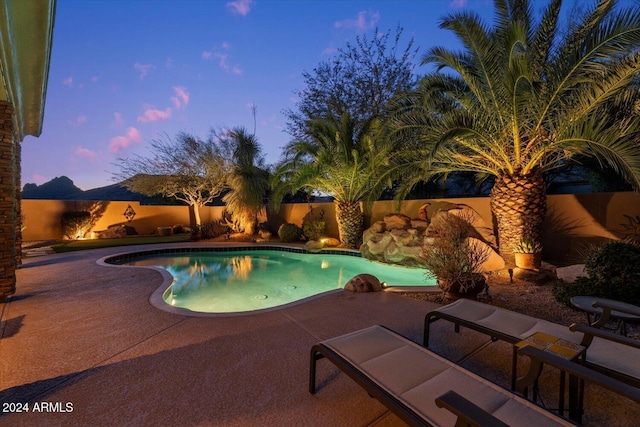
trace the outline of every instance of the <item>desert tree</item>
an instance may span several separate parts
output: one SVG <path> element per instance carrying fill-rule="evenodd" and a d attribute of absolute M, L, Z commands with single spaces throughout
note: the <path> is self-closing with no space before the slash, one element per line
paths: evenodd
<path fill-rule="evenodd" d="M 116 165 L 120 170 L 114 174 L 114 179 L 130 190 L 139 193 L 150 196 L 157 195 L 174 198 L 185 203 L 193 208 L 196 227 L 201 225 L 200 208 L 219 196 L 226 187 L 231 168 L 230 160 L 224 156 L 221 148 L 212 135 L 206 141 L 185 132 L 180 132 L 173 138 L 166 135 L 162 138 L 153 140 L 149 145 L 150 156 L 137 155 L 127 158 L 120 158 Z"/>
<path fill-rule="evenodd" d="M 339 49 L 336 55 L 330 59 L 319 63 L 313 70 L 303 72 L 304 88 L 293 93 L 298 99 L 294 108 L 285 110 L 284 114 L 287 119 L 286 131 L 296 142 L 309 138 L 309 127 L 314 120 L 329 117 L 341 118 L 344 113 L 348 114 L 358 133 L 371 119 L 380 119 L 387 110 L 391 99 L 398 93 L 412 88 L 416 80 L 413 71 L 416 52 L 412 38 L 403 48 L 401 42 L 402 28 L 398 27 L 392 37 L 391 31 L 382 34 L 377 27 L 371 36 L 357 36 L 355 43 L 347 43 L 346 48 Z"/>

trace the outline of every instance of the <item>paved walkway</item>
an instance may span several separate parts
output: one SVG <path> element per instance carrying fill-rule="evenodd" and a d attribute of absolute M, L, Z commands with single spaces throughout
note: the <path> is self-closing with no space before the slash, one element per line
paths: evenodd
<path fill-rule="evenodd" d="M 420 342 L 424 315 L 436 305 L 390 293 L 358 294 L 340 291 L 298 305 L 264 313 L 227 317 L 189 317 L 158 310 L 149 304 L 149 297 L 162 281 L 161 274 L 151 269 L 107 267 L 95 263 L 102 256 L 123 252 L 121 247 L 27 258 L 17 272 L 18 292 L 5 304 L 0 304 L 1 315 L 0 364 L 0 403 L 29 403 L 29 413 L 0 413 L 0 425 L 22 426 L 62 425 L 123 426 L 255 426 L 307 425 L 312 426 L 397 426 L 403 423 L 327 361 L 319 361 L 319 392 L 312 396 L 307 390 L 310 347 L 317 341 L 375 324 L 382 324 Z M 455 335 L 449 323 L 436 322 L 432 336 L 433 350 L 500 384 L 508 386 L 511 351 L 505 343 L 492 343 L 481 335 L 467 330 Z M 640 417 L 640 408 L 620 398 L 587 390 L 587 422 L 593 425 L 634 425 Z M 594 396 L 609 403 L 599 406 L 592 402 Z"/>

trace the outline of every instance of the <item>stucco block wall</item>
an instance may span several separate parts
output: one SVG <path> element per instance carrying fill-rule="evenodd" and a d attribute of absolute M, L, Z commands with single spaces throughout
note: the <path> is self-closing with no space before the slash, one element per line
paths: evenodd
<path fill-rule="evenodd" d="M 543 233 L 544 259 L 560 265 L 580 261 L 580 255 L 588 245 L 614 239 L 620 239 L 633 232 L 640 233 L 640 230 L 631 230 L 629 220 L 625 215 L 634 218 L 640 215 L 640 194 L 631 192 L 569 195 L 549 195 L 547 199 L 547 212 Z M 23 236 L 24 241 L 58 239 L 62 238 L 60 219 L 63 212 L 97 209 L 104 210 L 93 230 L 104 230 L 113 225 L 126 224 L 133 226 L 141 234 L 152 234 L 159 226 L 190 225 L 192 213 L 187 206 L 169 206 L 141 205 L 137 202 L 84 202 L 44 200 L 22 200 L 22 210 L 25 218 Z M 409 200 L 403 202 L 399 211 L 413 218 L 418 217 L 418 209 L 425 203 L 443 201 L 468 205 L 477 211 L 488 224 L 493 224 L 488 197 L 422 200 Z M 302 226 L 303 220 L 309 213 L 309 205 L 305 203 L 295 204 L 283 204 L 278 213 L 267 212 L 269 226 L 275 232 L 280 224 L 287 222 Z M 338 231 L 333 203 L 313 203 L 313 217 L 317 218 L 322 209 L 328 236 L 338 237 Z M 375 203 L 369 215 L 365 219 L 365 226 L 382 219 L 387 213 L 398 212 L 394 201 L 380 201 Z M 221 220 L 224 207 L 206 207 L 201 209 L 202 222 Z M 137 216 L 128 223 L 123 214 L 129 205 L 135 210 Z"/>
<path fill-rule="evenodd" d="M 22 200 L 23 214 L 25 218 L 23 236 L 24 241 L 62 239 L 61 217 L 64 212 L 75 211 L 100 211 L 99 219 L 91 231 L 105 230 L 111 226 L 124 224 L 134 227 L 139 234 L 153 234 L 157 227 L 178 225 L 190 225 L 191 209 L 186 206 L 166 206 L 142 205 L 138 202 L 114 201 L 107 202 L 42 200 Z M 201 212 L 201 218 L 203 222 L 215 220 L 222 218 L 223 207 L 208 207 Z M 135 212 L 135 216 L 130 223 L 126 219 L 123 214 L 129 205 Z"/>
<path fill-rule="evenodd" d="M 547 199 L 547 213 L 543 228 L 544 259 L 551 262 L 564 263 L 582 262 L 581 255 L 585 249 L 594 244 L 599 244 L 609 240 L 615 240 L 622 239 L 634 232 L 640 234 L 640 229 L 634 230 L 624 227 L 630 225 L 630 221 L 625 215 L 634 218 L 640 216 L 640 193 L 626 192 L 606 193 L 563 195 L 549 195 Z"/>

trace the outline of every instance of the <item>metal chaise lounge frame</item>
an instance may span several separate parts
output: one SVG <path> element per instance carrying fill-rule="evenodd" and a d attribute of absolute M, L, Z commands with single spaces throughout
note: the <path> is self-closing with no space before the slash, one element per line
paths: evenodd
<path fill-rule="evenodd" d="M 442 319 L 452 322 L 457 333 L 462 326 L 489 336 L 494 340 L 501 340 L 512 344 L 513 348 L 511 389 L 515 391 L 515 375 L 518 355 L 515 344 L 536 332 L 543 332 L 587 347 L 586 356 L 586 365 L 635 387 L 640 387 L 640 342 L 635 340 L 593 327 L 602 326 L 608 320 L 611 310 L 624 311 L 624 307 L 600 305 L 593 305 L 603 308 L 603 313 L 599 320 L 591 326 L 575 324 L 568 327 L 508 310 L 471 300 L 462 299 L 432 311 L 425 316 L 424 329 L 424 346 L 429 347 L 430 325 L 437 320 Z M 627 356 L 621 357 L 621 352 Z"/>
<path fill-rule="evenodd" d="M 312 395 L 316 393 L 316 362 L 324 357 L 328 359 L 407 424 L 414 426 L 442 425 L 471 426 L 496 426 L 517 425 L 521 426 L 574 425 L 566 419 L 540 408 L 531 402 L 471 372 L 382 326 L 377 325 L 317 343 L 311 350 L 309 378 L 309 390 Z M 518 351 L 531 359 L 531 371 L 518 381 L 518 390 L 522 390 L 531 385 L 543 363 L 562 370 L 581 379 L 595 383 L 640 403 L 640 390 L 582 366 L 530 347 L 524 347 Z M 442 411 L 438 408 L 444 408 L 449 411 Z"/>
<path fill-rule="evenodd" d="M 636 309 L 627 305 L 618 305 L 614 302 L 597 302 L 593 304 L 593 308 L 600 308 L 604 311 L 592 325 L 574 323 L 568 328 L 572 331 L 584 334 L 582 345 L 588 347 L 587 353 L 586 364 L 590 367 L 636 387 L 640 388 L 640 341 L 602 329 L 611 318 L 611 312 L 615 311 L 640 316 L 640 306 Z M 625 363 L 620 363 L 621 357 L 620 350 L 625 352 Z"/>

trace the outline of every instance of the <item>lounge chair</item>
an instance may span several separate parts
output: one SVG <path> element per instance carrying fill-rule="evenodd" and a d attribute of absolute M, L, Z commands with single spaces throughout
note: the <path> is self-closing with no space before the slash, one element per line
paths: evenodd
<path fill-rule="evenodd" d="M 474 425 L 561 426 L 574 425 L 568 421 L 537 406 L 531 402 L 504 389 L 474 374 L 392 331 L 381 326 L 374 326 L 318 343 L 312 347 L 309 383 L 309 390 L 313 395 L 316 391 L 316 361 L 325 357 L 352 378 L 372 396 L 376 398 L 409 425 Z M 640 390 L 635 397 L 640 401 Z M 457 419 L 466 424 L 456 424 Z M 577 368 L 587 369 L 574 363 Z"/>
<path fill-rule="evenodd" d="M 543 332 L 587 347 L 586 362 L 590 367 L 606 373 L 628 384 L 640 387 L 640 342 L 589 326 L 573 324 L 571 328 L 472 300 L 461 299 L 453 303 L 439 308 L 428 313 L 425 318 L 424 339 L 424 346 L 429 347 L 430 325 L 438 319 L 444 319 L 454 323 L 456 332 L 462 326 L 488 335 L 495 340 L 503 340 L 513 345 L 512 390 L 515 390 L 515 375 L 517 363 L 517 353 L 515 344 L 535 332 Z"/>
<path fill-rule="evenodd" d="M 626 303 L 621 304 L 615 301 L 598 299 L 593 305 L 595 310 L 601 309 L 602 313 L 596 322 L 589 326 L 575 323 L 568 328 L 572 331 L 584 333 L 583 345 L 588 347 L 586 362 L 588 366 L 636 387 L 640 387 L 640 342 L 626 337 L 626 326 L 624 322 L 620 326 L 624 332 L 622 336 L 600 329 L 604 327 L 608 321 L 615 318 L 614 313 L 623 313 L 634 316 L 640 316 L 640 308 Z M 624 354 L 624 359 L 620 356 Z"/>

